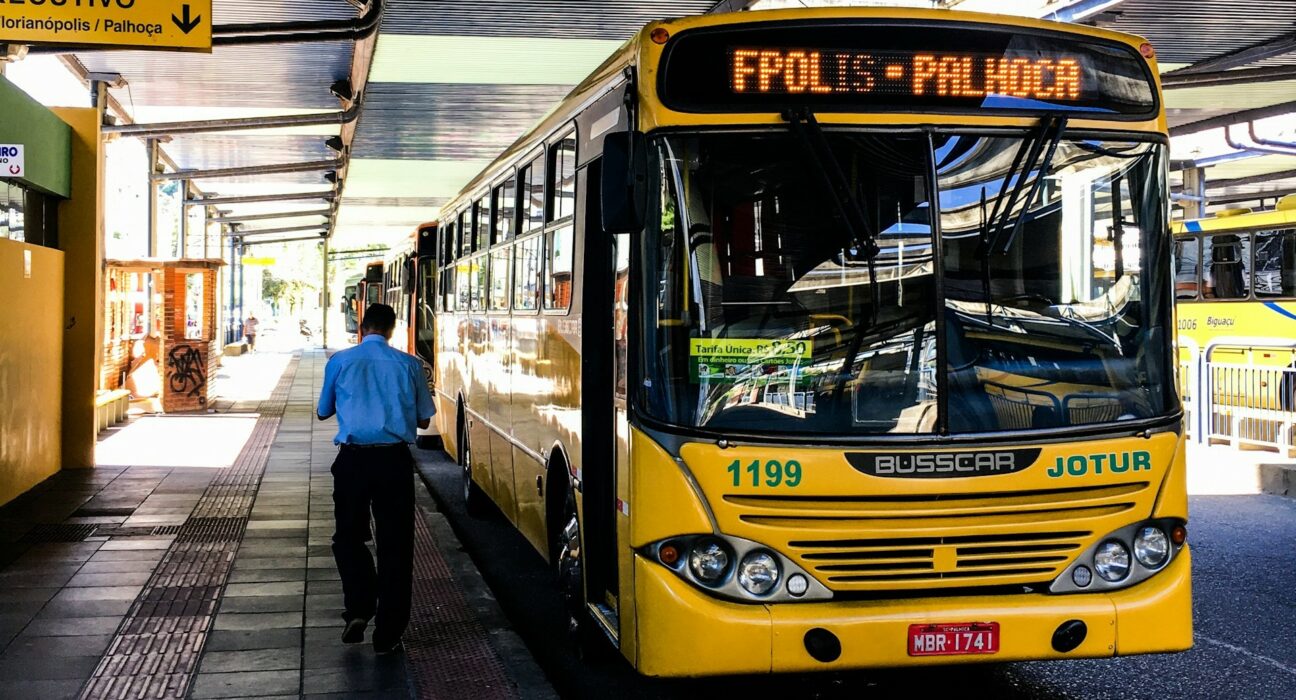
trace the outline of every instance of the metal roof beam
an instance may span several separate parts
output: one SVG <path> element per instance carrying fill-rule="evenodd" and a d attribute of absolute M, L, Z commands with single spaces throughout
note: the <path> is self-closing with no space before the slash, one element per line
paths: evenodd
<path fill-rule="evenodd" d="M 1288 53 L 1296 50 L 1296 31 L 1242 49 L 1200 61 L 1189 66 L 1169 72 L 1166 76 L 1222 71 L 1251 64 L 1263 60 Z"/>
<path fill-rule="evenodd" d="M 278 244 L 285 243 L 311 241 L 319 242 L 324 240 L 322 232 L 320 236 L 306 237 L 298 237 L 281 239 L 265 240 L 254 240 L 241 242 L 241 245 L 246 248 L 255 245 Z"/>
<path fill-rule="evenodd" d="M 297 201 L 318 200 L 333 201 L 337 196 L 335 191 L 326 191 L 286 194 L 235 196 L 221 197 L 217 196 L 195 199 L 188 199 L 183 203 L 187 206 L 209 206 Z"/>
<path fill-rule="evenodd" d="M 1252 193 L 1243 193 L 1213 197 L 1208 197 L 1209 204 L 1226 204 L 1274 198 L 1279 199 L 1287 195 L 1296 194 L 1296 188 L 1282 188 L 1284 189 L 1268 190 Z"/>
<path fill-rule="evenodd" d="M 1276 66 L 1272 67 L 1181 74 L 1169 73 L 1162 78 L 1162 88 L 1169 89 L 1222 86 L 1286 80 L 1296 80 L 1296 66 Z"/>
<path fill-rule="evenodd" d="M 1227 179 L 1212 180 L 1208 182 L 1208 188 L 1213 189 L 1259 184 L 1277 180 L 1296 178 L 1296 169 L 1285 170 Z M 1175 186 L 1172 191 L 1180 191 L 1183 187 Z"/>
<path fill-rule="evenodd" d="M 1257 108 L 1206 119 L 1170 128 L 1170 136 L 1179 136 L 1197 133 L 1217 128 L 1225 128 L 1229 126 L 1296 112 L 1296 100 L 1275 105 Z"/>
<path fill-rule="evenodd" d="M 281 212 L 255 215 L 231 216 L 207 219 L 208 223 L 236 224 L 246 222 L 293 218 L 318 217 L 331 217 L 333 213 L 331 209 L 294 212 Z"/>
<path fill-rule="evenodd" d="M 251 235 L 273 234 L 296 233 L 306 231 L 314 231 L 319 232 L 322 236 L 325 225 L 324 223 L 307 226 L 302 226 L 275 228 L 268 229 L 238 230 L 222 232 L 221 236 L 230 237 L 239 237 Z"/>
<path fill-rule="evenodd" d="M 343 125 L 353 121 L 359 116 L 360 106 L 358 102 L 343 111 L 314 114 L 303 114 L 262 117 L 210 120 L 190 122 L 156 123 L 112 125 L 103 127 L 103 134 L 116 134 L 124 136 L 151 137 L 174 135 L 288 127 L 331 125 Z"/>
<path fill-rule="evenodd" d="M 339 170 L 347 164 L 343 158 L 335 160 L 241 167 L 205 170 L 185 170 L 151 175 L 151 181 L 185 180 L 241 177 L 271 174 Z"/>

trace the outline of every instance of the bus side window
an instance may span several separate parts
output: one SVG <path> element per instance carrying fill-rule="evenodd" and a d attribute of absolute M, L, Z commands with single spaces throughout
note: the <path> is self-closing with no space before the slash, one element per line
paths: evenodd
<path fill-rule="evenodd" d="M 531 161 L 523 170 L 520 176 L 519 184 L 521 197 L 521 232 L 526 233 L 544 225 L 544 187 L 545 159 L 543 154 Z"/>
<path fill-rule="evenodd" d="M 489 247 L 491 223 L 489 201 L 489 197 L 484 197 L 477 200 L 473 205 L 474 227 L 474 251 L 482 251 Z"/>
<path fill-rule="evenodd" d="M 497 186 L 492 193 L 492 245 L 504 242 L 512 238 L 514 230 L 516 202 L 516 180 L 511 176 L 507 181 Z"/>
<path fill-rule="evenodd" d="M 1219 299 L 1242 299 L 1248 297 L 1249 267 L 1249 234 L 1219 234 L 1205 238 L 1206 249 L 1203 258 L 1207 263 L 1208 270 L 1205 276 L 1207 296 Z"/>
<path fill-rule="evenodd" d="M 1257 297 L 1296 297 L 1296 229 L 1260 232 L 1255 234 L 1255 259 L 1253 288 Z"/>
<path fill-rule="evenodd" d="M 1175 294 L 1177 299 L 1186 300 L 1196 299 L 1198 295 L 1198 288 L 1200 252 L 1200 243 L 1198 238 L 1189 237 L 1175 240 Z"/>
<path fill-rule="evenodd" d="M 566 310 L 570 308 L 573 284 L 573 257 L 571 248 L 573 244 L 573 227 L 569 224 L 546 232 L 544 236 L 545 246 L 545 268 L 544 306 L 545 310 Z"/>
<path fill-rule="evenodd" d="M 538 307 L 538 286 L 540 246 L 540 236 L 532 236 L 515 244 L 515 264 L 514 309 L 518 311 L 535 311 Z"/>
<path fill-rule="evenodd" d="M 576 165 L 576 141 L 574 133 L 570 133 L 552 146 L 550 150 L 549 216 L 548 221 L 557 221 L 573 215 L 575 210 L 575 201 L 576 183 L 575 179 Z"/>

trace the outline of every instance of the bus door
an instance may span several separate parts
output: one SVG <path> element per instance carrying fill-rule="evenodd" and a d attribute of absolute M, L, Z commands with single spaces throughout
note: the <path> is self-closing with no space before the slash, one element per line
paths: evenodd
<path fill-rule="evenodd" d="M 585 551 L 586 598 L 589 603 L 617 613 L 618 578 L 617 533 L 618 491 L 617 476 L 625 463 L 624 439 L 625 402 L 615 400 L 616 377 L 614 292 L 618 290 L 617 275 L 618 242 L 628 244 L 628 237 L 614 236 L 602 230 L 599 202 L 599 161 L 595 161 L 577 174 L 579 199 L 585 204 L 584 234 L 578 229 L 577 236 L 584 246 L 583 294 L 582 405 L 582 499 L 581 530 Z"/>

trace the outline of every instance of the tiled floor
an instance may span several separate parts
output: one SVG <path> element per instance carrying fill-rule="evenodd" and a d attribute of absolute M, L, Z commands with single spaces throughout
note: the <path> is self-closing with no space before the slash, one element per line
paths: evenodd
<path fill-rule="evenodd" d="M 463 628 L 476 638 L 466 647 L 443 630 L 419 629 L 414 651 L 407 655 L 375 656 L 369 645 L 341 645 L 341 591 L 330 547 L 333 525 L 331 464 L 333 423 L 315 421 L 312 408 L 325 363 L 322 353 L 307 354 L 298 364 L 286 400 L 275 405 L 255 401 L 256 391 L 241 387 L 238 400 L 216 405 L 226 411 L 282 413 L 244 532 L 209 629 L 183 639 L 195 639 L 202 654 L 193 675 L 161 672 L 146 696 L 165 696 L 167 683 L 195 698 L 258 697 L 473 697 L 548 696 L 552 691 L 535 683 L 522 690 L 502 675 L 485 685 L 490 691 L 429 682 L 428 659 L 447 662 L 440 650 L 473 648 L 475 657 L 490 657 L 485 667 L 502 668 L 518 662 L 500 663 L 488 638 L 502 632 L 471 625 Z M 221 468 L 134 466 L 62 472 L 20 499 L 0 509 L 0 697 L 75 698 L 86 694 L 90 677 L 124 656 L 116 646 L 140 640 L 122 621 L 140 615 L 135 605 L 169 550 L 174 552 L 175 530 L 189 519 Z M 269 357 L 238 368 L 246 380 L 269 386 L 288 363 Z M 199 434 L 226 443 L 205 447 L 188 438 L 185 453 L 201 457 L 230 451 L 228 424 Z M 432 570 L 449 571 L 439 557 L 457 547 L 454 542 L 433 544 L 428 527 L 421 527 L 420 555 L 434 559 Z M 462 596 L 441 598 L 456 585 L 445 579 L 421 590 L 436 597 L 429 607 L 465 606 Z M 473 666 L 477 661 L 454 659 L 455 666 Z M 422 492 L 422 507 L 430 508 L 430 499 Z M 114 454 L 135 454 L 117 445 Z M 442 527 L 438 537 L 453 537 Z"/>

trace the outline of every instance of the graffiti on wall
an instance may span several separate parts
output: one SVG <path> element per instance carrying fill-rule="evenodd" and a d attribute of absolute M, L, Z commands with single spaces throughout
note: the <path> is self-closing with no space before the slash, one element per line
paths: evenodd
<path fill-rule="evenodd" d="M 173 346 L 167 356 L 167 366 L 168 384 L 171 391 L 175 393 L 184 394 L 192 397 L 199 396 L 206 383 L 206 369 L 204 360 L 198 346 L 186 344 Z"/>

